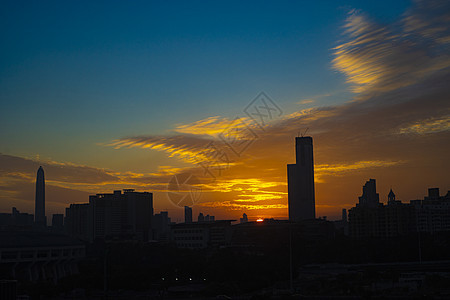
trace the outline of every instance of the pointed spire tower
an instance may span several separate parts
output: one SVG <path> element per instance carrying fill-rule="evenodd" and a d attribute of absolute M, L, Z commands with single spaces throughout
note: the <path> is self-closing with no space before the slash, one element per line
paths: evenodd
<path fill-rule="evenodd" d="M 43 166 L 40 166 L 37 172 L 36 184 L 35 205 L 35 224 L 39 226 L 46 226 L 45 205 L 45 184 L 44 171 L 42 167 Z"/>

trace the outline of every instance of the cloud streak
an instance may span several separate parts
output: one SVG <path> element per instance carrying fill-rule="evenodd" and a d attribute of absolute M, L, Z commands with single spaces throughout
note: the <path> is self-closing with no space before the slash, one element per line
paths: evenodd
<path fill-rule="evenodd" d="M 450 39 L 448 24 L 449 3 L 440 5 L 433 1 L 419 1 L 417 6 L 413 9 L 401 20 L 396 23 L 384 26 L 371 21 L 366 15 L 357 11 L 352 11 L 344 25 L 346 41 L 333 49 L 335 57 L 332 62 L 334 68 L 347 76 L 347 80 L 352 86 L 353 91 L 358 93 L 379 91 L 384 92 L 415 84 L 427 77 L 450 66 L 450 58 L 446 47 Z M 440 12 L 440 19 L 431 18 L 430 14 L 435 15 Z M 423 15 L 429 15 L 430 19 L 425 20 Z"/>

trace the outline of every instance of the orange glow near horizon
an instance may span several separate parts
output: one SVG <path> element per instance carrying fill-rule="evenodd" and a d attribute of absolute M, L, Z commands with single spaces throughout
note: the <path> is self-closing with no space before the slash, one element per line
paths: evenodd
<path fill-rule="evenodd" d="M 259 218 L 255 221 L 258 222 L 262 222 L 265 220 L 261 218 Z"/>

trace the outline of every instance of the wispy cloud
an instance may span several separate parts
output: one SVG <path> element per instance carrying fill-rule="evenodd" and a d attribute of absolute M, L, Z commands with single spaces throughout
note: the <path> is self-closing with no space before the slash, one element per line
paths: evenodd
<path fill-rule="evenodd" d="M 446 116 L 441 118 L 432 118 L 414 123 L 405 127 L 400 128 L 398 131 L 399 134 L 425 134 L 442 132 L 450 130 L 450 116 Z"/>
<path fill-rule="evenodd" d="M 377 160 L 373 161 L 360 161 L 351 163 L 331 164 L 323 164 L 315 165 L 315 182 L 324 182 L 323 177 L 326 176 L 343 176 L 349 172 L 357 170 L 377 168 L 384 168 L 393 166 L 406 162 L 402 161 L 386 161 Z"/>
<path fill-rule="evenodd" d="M 388 25 L 381 25 L 370 20 L 368 16 L 357 11 L 353 11 L 348 18 L 344 27 L 347 40 L 343 43 L 334 48 L 333 67 L 347 76 L 347 81 L 353 85 L 353 91 L 358 93 L 370 91 L 389 91 L 414 84 L 433 74 L 450 66 L 450 59 L 448 51 L 443 51 L 443 43 L 449 39 L 448 20 L 446 25 L 442 26 L 443 21 L 448 17 L 448 2 L 442 6 L 446 11 L 438 21 L 431 18 L 425 22 L 421 15 L 421 11 L 431 11 L 435 14 L 439 13 L 433 1 L 418 1 L 419 8 L 412 9 L 403 19 L 394 24 Z M 419 39 L 418 36 L 427 37 L 427 39 Z"/>
<path fill-rule="evenodd" d="M 175 131 L 180 133 L 196 135 L 205 135 L 209 136 L 216 137 L 225 130 L 230 127 L 237 128 L 241 128 L 245 127 L 245 118 L 241 118 L 241 120 L 229 120 L 228 118 L 217 116 L 213 116 L 215 117 L 210 117 L 197 121 L 187 124 L 180 124 L 176 126 Z"/>
<path fill-rule="evenodd" d="M 307 104 L 311 104 L 317 101 L 314 99 L 304 99 L 302 100 L 301 100 L 297 103 L 303 105 Z"/>
<path fill-rule="evenodd" d="M 208 159 L 205 150 L 208 144 L 211 140 L 205 138 L 189 135 L 178 135 L 176 136 L 147 136 L 129 137 L 123 138 L 113 141 L 105 146 L 111 146 L 116 149 L 125 148 L 134 148 L 149 149 L 161 151 L 168 153 L 170 157 L 177 157 L 188 163 L 197 163 Z"/>

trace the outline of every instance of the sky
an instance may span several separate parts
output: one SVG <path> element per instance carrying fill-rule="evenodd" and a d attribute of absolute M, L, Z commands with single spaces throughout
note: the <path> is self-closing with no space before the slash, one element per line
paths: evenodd
<path fill-rule="evenodd" d="M 128 188 L 153 192 L 155 213 L 166 209 L 174 221 L 182 221 L 183 204 L 193 205 L 194 216 L 201 212 L 221 218 L 238 218 L 245 212 L 252 219 L 260 217 L 287 218 L 287 164 L 295 162 L 295 135 L 304 134 L 313 136 L 317 216 L 339 217 L 342 209 L 354 207 L 365 181 L 375 177 L 381 202 L 386 202 L 390 187 L 403 202 L 424 198 L 429 187 L 439 187 L 443 195 L 449 190 L 450 148 L 450 4 L 446 1 L 199 1 L 2 1 L 0 12 L 0 190 L 0 212 L 8 212 L 14 206 L 23 212 L 33 213 L 35 176 L 39 165 L 45 169 L 47 214 L 62 213 L 69 204 L 88 202 L 88 195 Z"/>

